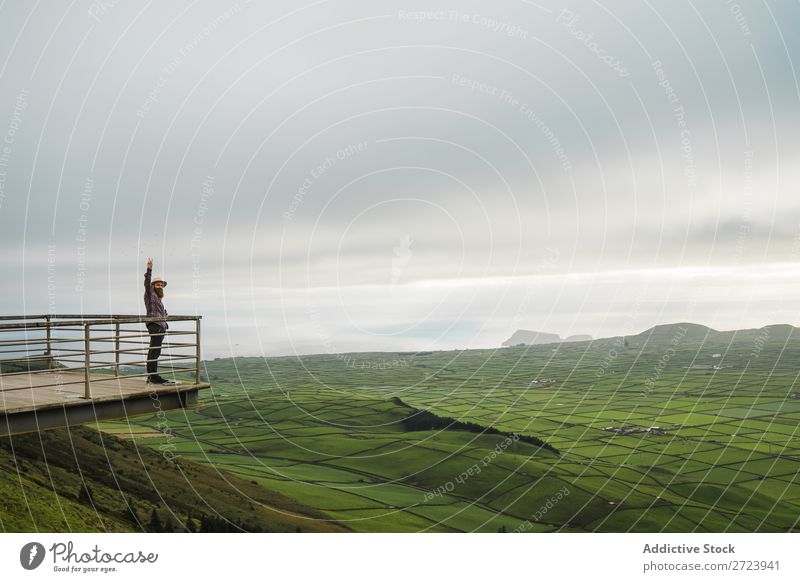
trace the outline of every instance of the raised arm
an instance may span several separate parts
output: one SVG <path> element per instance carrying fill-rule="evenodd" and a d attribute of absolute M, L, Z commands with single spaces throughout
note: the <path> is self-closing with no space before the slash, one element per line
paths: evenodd
<path fill-rule="evenodd" d="M 146 271 L 144 275 L 144 282 L 145 294 L 148 295 L 152 292 L 151 281 L 152 271 L 152 267 L 153 263 L 152 258 L 148 258 Z"/>

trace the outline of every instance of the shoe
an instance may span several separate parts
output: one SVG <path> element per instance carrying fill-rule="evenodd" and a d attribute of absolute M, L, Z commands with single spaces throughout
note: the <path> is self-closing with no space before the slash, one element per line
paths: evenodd
<path fill-rule="evenodd" d="M 161 385 L 168 381 L 167 380 L 159 376 L 154 376 L 156 377 L 148 377 L 146 383 L 149 384 L 157 384 Z"/>

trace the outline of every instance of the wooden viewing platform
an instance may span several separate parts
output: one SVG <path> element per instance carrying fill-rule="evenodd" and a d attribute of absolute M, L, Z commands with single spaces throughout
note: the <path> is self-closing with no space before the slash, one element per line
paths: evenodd
<path fill-rule="evenodd" d="M 197 404 L 198 390 L 211 387 L 200 379 L 200 316 L 169 316 L 170 328 L 166 333 L 159 362 L 159 373 L 180 381 L 178 387 L 147 383 L 145 369 L 150 336 L 143 325 L 153 319 L 137 316 L 48 316 L 0 317 L 0 435 L 6 435 L 162 411 Z"/>

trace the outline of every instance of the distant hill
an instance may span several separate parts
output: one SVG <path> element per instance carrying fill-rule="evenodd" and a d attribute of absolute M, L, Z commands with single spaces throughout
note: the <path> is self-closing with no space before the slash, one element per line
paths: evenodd
<path fill-rule="evenodd" d="M 670 340 L 677 338 L 684 340 L 703 340 L 713 335 L 719 334 L 720 332 L 704 325 L 685 322 L 679 323 L 657 325 L 634 336 L 630 339 L 643 340 Z"/>
<path fill-rule="evenodd" d="M 786 341 L 790 339 L 800 339 L 800 328 L 787 324 L 776 324 L 753 329 L 719 331 L 705 325 L 686 322 L 660 324 L 634 335 L 625 335 L 624 339 L 628 347 L 656 347 L 663 344 L 685 343 L 690 342 L 702 344 L 708 342 L 753 342 L 757 344 L 767 341 Z M 509 339 L 502 343 L 503 348 L 521 345 L 535 345 L 591 341 L 598 342 L 622 342 L 623 336 L 609 337 L 597 340 L 589 335 L 573 335 L 563 339 L 557 334 L 528 330 L 517 330 Z"/>
<path fill-rule="evenodd" d="M 658 345 L 663 343 L 680 342 L 720 342 L 749 341 L 758 343 L 768 341 L 785 341 L 789 339 L 800 339 L 800 329 L 787 324 L 778 324 L 765 326 L 761 328 L 724 331 L 719 331 L 704 325 L 685 322 L 678 323 L 658 325 L 633 336 L 625 336 L 631 346 L 648 345 Z"/>
<path fill-rule="evenodd" d="M 583 341 L 592 341 L 591 335 L 573 335 L 563 339 L 557 334 L 527 330 L 517 330 L 509 339 L 502 343 L 502 347 L 509 347 L 522 344 L 527 345 L 533 345 L 557 343 L 561 343 Z"/>

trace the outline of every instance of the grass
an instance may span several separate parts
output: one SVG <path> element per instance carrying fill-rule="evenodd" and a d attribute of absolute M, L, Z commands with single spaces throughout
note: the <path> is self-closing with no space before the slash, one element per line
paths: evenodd
<path fill-rule="evenodd" d="M 209 465 L 194 463 L 179 456 L 168 458 L 148 447 L 85 427 L 73 427 L 14 436 L 0 440 L 0 496 L 3 500 L 0 515 L 0 530 L 7 532 L 52 531 L 65 532 L 120 531 L 155 531 L 149 522 L 154 510 L 167 531 L 186 531 L 189 521 L 199 528 L 202 521 L 214 521 L 213 531 L 347 531 L 345 527 L 329 522 L 327 516 L 275 492 L 269 491 L 248 480 L 231 475 L 222 474 Z"/>
<path fill-rule="evenodd" d="M 180 458 L 240 478 L 357 531 L 510 531 L 527 521 L 535 522 L 529 531 L 766 532 L 797 531 L 800 510 L 800 447 L 798 443 L 800 336 L 793 327 L 718 333 L 696 325 L 679 334 L 677 326 L 666 326 L 629 338 L 627 348 L 619 338 L 569 344 L 413 354 L 360 353 L 349 359 L 330 355 L 272 358 L 237 358 L 204 362 L 213 389 L 203 392 L 198 409 L 169 411 L 164 418 L 142 416 L 97 426 L 143 448 L 156 448 L 168 440 Z M 346 362 L 400 361 L 388 369 L 351 367 Z M 514 434 L 541 440 L 558 450 L 554 453 L 522 440 L 509 440 Z M 153 438 L 159 423 L 172 431 L 168 439 Z M 557 383 L 546 386 L 531 384 L 533 378 L 554 378 Z M 553 503 L 553 496 L 561 489 L 569 494 Z M 473 423 L 478 433 L 463 429 Z"/>

